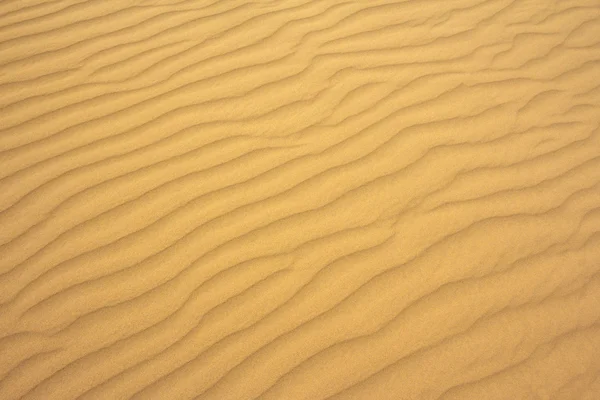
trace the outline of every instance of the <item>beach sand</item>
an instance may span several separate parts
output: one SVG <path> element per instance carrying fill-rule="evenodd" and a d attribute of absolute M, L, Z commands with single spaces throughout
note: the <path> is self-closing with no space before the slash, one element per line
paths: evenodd
<path fill-rule="evenodd" d="M 0 2 L 0 399 L 211 399 L 220 400 L 415 399 L 440 400 L 600 399 L 600 1 L 594 0 L 5 0 Z"/>

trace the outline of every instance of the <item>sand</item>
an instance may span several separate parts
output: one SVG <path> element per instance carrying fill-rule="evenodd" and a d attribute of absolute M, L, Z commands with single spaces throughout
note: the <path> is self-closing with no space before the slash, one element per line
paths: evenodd
<path fill-rule="evenodd" d="M 0 399 L 284 399 L 485 399 L 600 399 L 600 4 L 599 0 L 3 0 L 0 6 Z"/>

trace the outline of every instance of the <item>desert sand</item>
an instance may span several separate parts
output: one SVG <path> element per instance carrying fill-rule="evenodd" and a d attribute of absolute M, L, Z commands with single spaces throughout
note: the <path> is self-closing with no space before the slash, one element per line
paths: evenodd
<path fill-rule="evenodd" d="M 149 399 L 282 400 L 353 399 L 600 400 L 600 0 L 2 0 L 0 8 L 0 399 Z"/>

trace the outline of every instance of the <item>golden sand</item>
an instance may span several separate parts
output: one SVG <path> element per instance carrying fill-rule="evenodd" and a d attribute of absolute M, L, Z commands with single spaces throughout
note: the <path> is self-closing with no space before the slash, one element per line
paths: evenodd
<path fill-rule="evenodd" d="M 2 0 L 0 8 L 0 399 L 216 399 L 516 400 L 521 399 L 600 400 L 600 0 Z"/>

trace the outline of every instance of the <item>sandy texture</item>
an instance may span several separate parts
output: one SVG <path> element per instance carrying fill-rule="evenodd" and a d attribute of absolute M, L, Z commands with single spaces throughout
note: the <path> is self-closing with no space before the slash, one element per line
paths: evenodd
<path fill-rule="evenodd" d="M 426 399 L 431 400 L 600 399 L 600 0 L 2 0 L 0 12 L 0 399 L 286 399 Z"/>

